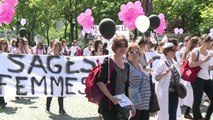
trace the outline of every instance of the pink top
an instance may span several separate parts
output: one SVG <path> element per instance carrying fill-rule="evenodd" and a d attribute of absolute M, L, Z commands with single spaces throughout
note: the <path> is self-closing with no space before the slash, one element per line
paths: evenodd
<path fill-rule="evenodd" d="M 41 54 L 39 55 L 47 54 L 46 50 L 44 48 L 42 49 L 37 49 L 37 47 L 33 47 L 32 50 L 33 50 L 33 54 Z"/>
<path fill-rule="evenodd" d="M 22 50 L 18 48 L 13 48 L 15 49 L 12 49 L 11 53 L 18 54 L 29 54 L 24 50 Z"/>

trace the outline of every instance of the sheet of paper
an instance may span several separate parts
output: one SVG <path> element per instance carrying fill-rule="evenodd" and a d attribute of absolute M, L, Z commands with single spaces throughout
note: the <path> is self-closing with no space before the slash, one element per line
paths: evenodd
<path fill-rule="evenodd" d="M 121 100 L 118 102 L 121 107 L 125 107 L 128 106 L 133 105 L 133 104 L 128 97 L 124 94 L 121 94 L 113 96 L 116 97 Z"/>

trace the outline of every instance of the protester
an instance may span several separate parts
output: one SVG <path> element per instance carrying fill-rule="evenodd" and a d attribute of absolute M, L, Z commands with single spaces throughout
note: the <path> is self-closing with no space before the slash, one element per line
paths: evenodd
<path fill-rule="evenodd" d="M 187 106 L 186 107 L 186 110 L 184 114 L 184 118 L 189 119 L 193 119 L 193 117 L 189 114 L 190 112 L 191 107 L 192 109 L 193 101 L 194 101 L 193 98 L 193 92 L 192 87 L 190 82 L 184 81 L 183 80 L 183 85 L 184 85 L 187 91 L 186 97 L 183 100 L 183 105 Z M 194 48 L 198 47 L 198 42 L 200 38 L 198 37 L 192 37 L 189 41 L 186 47 L 185 46 L 185 51 L 183 51 L 182 60 L 183 63 L 185 61 L 188 60 L 189 57 L 191 52 Z"/>
<path fill-rule="evenodd" d="M 51 55 L 57 56 L 61 55 L 62 47 L 62 43 L 59 41 L 55 41 L 57 42 L 54 42 L 52 49 L 52 53 L 49 54 Z M 63 104 L 64 98 L 62 97 L 58 97 L 59 112 L 59 114 L 66 114 L 65 110 L 64 109 L 64 102 Z M 46 104 L 46 111 L 49 112 L 50 112 L 50 106 L 52 99 L 52 97 L 47 97 Z"/>
<path fill-rule="evenodd" d="M 96 40 L 94 44 L 94 50 L 92 50 L 91 55 L 91 56 L 95 56 L 104 55 L 103 48 L 103 44 L 101 40 Z"/>
<path fill-rule="evenodd" d="M 109 50 L 107 49 L 108 45 L 108 43 L 104 43 L 103 46 L 103 53 L 104 55 L 108 55 L 109 54 Z"/>
<path fill-rule="evenodd" d="M 157 68 L 154 72 L 154 76 L 153 76 L 156 80 L 156 92 L 158 100 L 159 100 L 160 110 L 157 114 L 158 114 L 158 120 L 176 120 L 178 104 L 178 96 L 175 90 L 174 86 L 175 82 L 179 82 L 180 78 L 180 75 L 178 71 L 179 67 L 179 66 L 173 59 L 175 56 L 175 52 L 176 50 L 173 43 L 167 43 L 162 47 L 164 48 L 163 53 L 165 55 L 165 59 L 160 61 L 160 62 Z"/>
<path fill-rule="evenodd" d="M 146 46 L 145 48 L 146 44 L 146 43 L 144 39 L 141 39 L 139 43 L 138 44 L 140 47 L 140 52 L 141 54 L 139 59 L 139 63 L 142 65 L 143 69 L 146 69 L 148 65 L 148 64 L 145 53 L 146 49 L 145 51 Z"/>
<path fill-rule="evenodd" d="M 62 55 L 68 56 L 69 54 L 69 50 L 67 46 L 67 43 L 65 39 L 62 39 L 61 43 L 62 41 Z"/>
<path fill-rule="evenodd" d="M 25 45 L 25 40 L 22 38 L 18 38 L 16 43 L 16 47 L 11 51 L 11 53 L 18 54 L 31 54 L 31 52 L 28 47 L 28 45 Z"/>
<path fill-rule="evenodd" d="M 155 46 L 150 40 L 150 38 L 148 39 L 146 39 L 146 43 L 147 43 L 145 47 L 146 51 L 145 53 L 147 61 L 147 62 L 152 63 L 152 58 L 157 55 L 154 49 L 154 45 Z"/>
<path fill-rule="evenodd" d="M 81 49 L 78 45 L 77 39 L 76 41 L 75 39 L 72 43 L 72 45 L 69 50 L 70 52 L 70 56 L 80 56 L 81 55 L 80 52 L 81 54 Z"/>
<path fill-rule="evenodd" d="M 28 47 L 28 45 L 26 45 L 25 40 L 22 38 L 17 38 L 16 47 L 13 49 L 12 49 L 11 53 L 16 54 L 31 54 L 31 52 Z M 15 96 L 16 100 L 20 100 L 20 97 L 16 97 Z"/>
<path fill-rule="evenodd" d="M 203 35 L 202 37 L 201 35 L 200 47 L 193 50 L 192 49 L 192 54 L 190 54 L 189 61 L 189 66 L 192 67 L 200 66 L 201 68 L 201 69 L 197 75 L 197 79 L 195 82 L 191 83 L 193 89 L 194 101 L 192 109 L 193 107 L 193 112 L 194 120 L 198 120 L 203 119 L 200 112 L 200 107 L 201 101 L 203 94 L 204 91 L 206 94 L 209 98 L 211 102 L 210 103 L 208 107 L 205 120 L 210 120 L 211 115 L 213 111 L 213 102 L 212 104 L 213 98 L 213 87 L 212 83 L 210 79 L 209 73 L 209 69 L 213 69 L 213 66 L 210 66 L 210 60 L 212 56 L 209 54 L 208 49 L 211 45 L 212 41 L 211 37 L 207 35 Z M 199 55 L 198 57 L 198 61 L 196 61 L 197 55 Z"/>
<path fill-rule="evenodd" d="M 180 51 L 182 54 L 185 50 L 187 45 L 191 38 L 191 36 L 187 36 L 184 38 L 183 45 L 184 43 L 184 47 L 181 48 Z"/>
<path fill-rule="evenodd" d="M 59 41 L 56 39 L 54 39 L 50 41 L 50 44 L 47 49 L 47 54 L 51 54 L 52 52 L 53 45 L 55 41 Z"/>
<path fill-rule="evenodd" d="M 9 52 L 11 52 L 13 48 L 14 49 L 15 48 L 17 40 L 18 39 L 14 38 L 11 40 L 11 44 L 9 44 Z"/>
<path fill-rule="evenodd" d="M 24 42 L 24 48 L 27 52 L 28 54 L 32 54 L 33 52 L 32 48 L 29 46 L 29 42 L 28 42 L 27 38 L 23 38 Z"/>
<path fill-rule="evenodd" d="M 83 51 L 83 55 L 86 56 L 90 56 L 91 55 L 92 47 L 92 42 L 88 42 L 87 46 Z"/>
<path fill-rule="evenodd" d="M 110 76 L 110 89 L 109 89 L 105 86 L 105 82 L 106 84 L 108 80 L 108 71 L 108 61 L 106 58 L 105 60 L 98 75 L 96 82 L 97 85 L 104 94 L 104 98 L 100 101 L 99 106 L 98 112 L 103 115 L 104 120 L 127 120 L 129 116 L 129 107 L 121 108 L 118 103 L 119 101 L 118 97 L 114 97 L 114 95 L 124 94 L 130 98 L 131 99 L 132 98 L 130 93 L 129 86 L 129 65 L 123 61 L 123 55 L 125 54 L 128 43 L 125 37 L 123 36 L 117 36 L 113 38 L 112 49 L 113 50 L 115 54 L 112 58 L 112 62 L 109 64 L 113 64 L 114 68 Z M 131 113 L 134 118 L 134 116 L 136 111 L 135 110 L 134 106 L 131 106 Z M 120 109 L 123 112 L 119 112 Z"/>
<path fill-rule="evenodd" d="M 130 66 L 130 72 L 129 76 L 130 86 L 131 95 L 136 97 L 132 97 L 132 101 L 136 101 L 133 103 L 136 109 L 136 115 L 130 119 L 133 120 L 149 120 L 149 108 L 151 93 L 150 78 L 148 74 L 144 72 L 142 66 L 139 62 L 140 55 L 141 55 L 139 46 L 137 44 L 133 43 L 128 46 L 126 54 L 127 59 Z"/>
<path fill-rule="evenodd" d="M 42 42 L 38 42 L 36 46 L 32 48 L 33 52 L 33 54 L 37 54 L 42 55 L 47 54 L 46 49 L 45 50 L 44 46 Z"/>
<path fill-rule="evenodd" d="M 0 52 L 3 53 L 1 52 L 6 53 L 10 52 L 8 50 L 8 44 L 7 39 L 3 38 L 1 38 L 0 41 Z M 4 97 L 0 97 L 0 107 L 3 108 L 8 104 L 6 103 Z M 2 90 L 0 87 L 0 92 L 2 92 Z"/>
<path fill-rule="evenodd" d="M 163 48 L 164 42 L 158 42 L 156 46 L 156 53 L 161 54 L 163 54 Z"/>

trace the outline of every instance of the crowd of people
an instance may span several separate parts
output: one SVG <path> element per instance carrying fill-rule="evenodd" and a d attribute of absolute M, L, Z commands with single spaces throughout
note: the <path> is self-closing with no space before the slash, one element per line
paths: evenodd
<path fill-rule="evenodd" d="M 203 120 L 209 120 L 213 111 L 213 93 L 212 76 L 209 71 L 213 69 L 212 50 L 213 49 L 212 42 L 212 38 L 205 34 L 200 37 L 196 35 L 192 37 L 188 36 L 181 42 L 175 38 L 170 38 L 166 41 L 160 41 L 156 44 L 152 43 L 149 37 L 142 39 L 138 42 L 134 42 L 128 43 L 127 39 L 123 36 L 118 35 L 113 38 L 112 45 L 105 43 L 101 40 L 96 40 L 93 42 L 88 42 L 86 47 L 83 49 L 78 45 L 78 41 L 74 40 L 69 48 L 65 39 L 59 40 L 58 39 L 52 40 L 49 47 L 45 48 L 42 42 L 37 42 L 35 47 L 29 47 L 27 38 L 13 38 L 9 44 L 8 39 L 2 38 L 0 40 L 0 52 L 19 54 L 59 55 L 72 56 L 94 56 L 107 55 L 111 53 L 114 53 L 110 59 L 105 59 L 102 65 L 102 67 L 98 75 L 96 83 L 100 90 L 104 93 L 105 97 L 100 101 L 98 111 L 105 120 L 126 120 L 130 117 L 131 120 L 149 120 L 151 113 L 157 114 L 157 120 L 176 120 L 180 114 L 180 108 L 184 106 L 185 108 L 184 116 L 186 119 Z M 181 79 L 180 68 L 184 61 L 189 61 L 190 68 L 191 67 L 201 66 L 201 69 L 198 74 L 196 82 L 191 83 Z M 120 100 L 114 96 L 119 94 L 125 94 L 132 101 L 133 105 L 121 108 L 118 104 Z M 185 86 L 187 93 L 186 97 L 182 99 L 179 98 L 174 86 L 175 82 L 180 82 Z M 202 99 L 209 99 L 209 104 L 205 118 L 201 114 L 200 107 Z M 60 114 L 66 114 L 63 103 L 63 97 L 58 97 L 59 111 Z M 109 73 L 108 67 L 110 64 L 114 65 L 112 73 L 110 76 L 110 87 L 105 85 L 108 81 Z M 50 113 L 50 106 L 52 97 L 48 97 L 46 103 L 46 111 Z M 0 97 L 0 105 L 2 108 L 7 104 L 4 99 L 4 97 Z M 152 108 L 154 104 L 152 104 L 156 99 L 158 103 L 154 105 L 160 108 L 156 110 Z M 23 98 L 16 97 L 17 101 L 18 100 Z M 192 115 L 189 113 L 192 109 Z"/>

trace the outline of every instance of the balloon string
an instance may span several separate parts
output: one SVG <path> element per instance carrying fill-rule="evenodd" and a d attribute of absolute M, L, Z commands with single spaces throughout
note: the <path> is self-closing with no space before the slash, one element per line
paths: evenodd
<path fill-rule="evenodd" d="M 144 40 L 146 43 L 147 44 L 145 33 L 143 33 Z"/>
<path fill-rule="evenodd" d="M 156 33 L 157 43 L 159 40 L 158 33 L 156 31 L 155 35 Z"/>
<path fill-rule="evenodd" d="M 179 43 L 180 35 L 180 34 L 178 34 L 178 41 Z"/>

